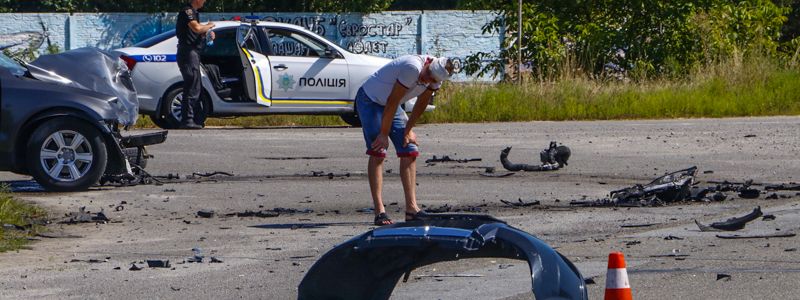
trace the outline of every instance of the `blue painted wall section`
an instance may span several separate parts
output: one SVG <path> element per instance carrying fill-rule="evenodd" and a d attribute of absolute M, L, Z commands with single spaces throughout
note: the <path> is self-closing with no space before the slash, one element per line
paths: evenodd
<path fill-rule="evenodd" d="M 427 11 L 423 12 L 387 12 L 371 14 L 296 13 L 206 13 L 201 15 L 203 20 L 229 20 L 236 16 L 256 16 L 262 20 L 289 23 L 305 27 L 355 53 L 366 54 L 391 58 L 406 54 L 427 54 L 454 58 L 458 64 L 467 56 L 476 52 L 499 52 L 501 45 L 501 36 L 497 34 L 483 34 L 481 27 L 496 16 L 492 11 Z M 85 13 L 69 14 L 54 13 L 50 14 L 0 14 L 0 48 L 11 45 L 15 47 L 27 47 L 31 42 L 19 42 L 32 38 L 46 39 L 66 50 L 89 46 L 107 49 L 125 47 L 159 33 L 174 29 L 176 18 L 174 13 L 147 14 L 143 13 Z M 456 81 L 490 81 L 489 77 L 479 78 L 469 77 L 460 72 L 452 79 Z M 40 49 L 44 50 L 48 44 L 42 43 Z"/>

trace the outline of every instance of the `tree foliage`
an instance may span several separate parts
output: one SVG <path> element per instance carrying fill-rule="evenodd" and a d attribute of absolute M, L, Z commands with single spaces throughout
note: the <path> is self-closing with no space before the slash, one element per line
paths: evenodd
<path fill-rule="evenodd" d="M 586 74 L 592 77 L 621 74 L 638 78 L 654 76 L 681 76 L 698 66 L 732 57 L 756 53 L 772 56 L 778 55 L 781 38 L 787 34 L 784 26 L 792 9 L 768 0 L 747 0 L 735 1 L 713 0 L 659 1 L 635 0 L 558 0 L 524 1 L 522 7 L 522 49 L 517 45 L 518 9 L 517 0 L 469 0 L 466 7 L 473 9 L 495 7 L 499 13 L 497 18 L 484 27 L 484 32 L 500 32 L 506 35 L 502 49 L 497 53 L 477 53 L 467 58 L 465 71 L 472 73 L 501 75 L 509 65 L 515 65 L 519 52 L 532 74 L 541 79 L 553 79 L 568 73 Z M 797 8 L 799 1 L 788 1 Z"/>

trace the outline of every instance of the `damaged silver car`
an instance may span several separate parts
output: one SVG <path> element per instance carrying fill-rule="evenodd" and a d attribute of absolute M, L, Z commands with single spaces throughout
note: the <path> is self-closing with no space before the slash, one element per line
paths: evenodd
<path fill-rule="evenodd" d="M 82 48 L 55 55 L 45 55 L 28 64 L 0 54 L 0 170 L 30 175 L 48 191 L 72 191 L 83 190 L 95 184 L 104 176 L 134 176 L 148 157 L 143 146 L 161 143 L 166 139 L 166 132 L 157 132 L 140 135 L 123 135 L 119 127 L 133 126 L 138 115 L 138 100 L 126 66 L 119 58 L 101 50 L 92 48 Z"/>
<path fill-rule="evenodd" d="M 298 287 L 298 299 L 389 299 L 396 285 L 402 277 L 406 281 L 414 269 L 441 262 L 472 258 L 507 258 L 527 261 L 531 271 L 532 291 L 536 299 L 589 299 L 583 277 L 577 268 L 565 257 L 537 238 L 502 221 L 486 215 L 452 214 L 427 214 L 422 220 L 400 223 L 381 227 L 358 236 L 337 246 L 321 257 L 311 268 Z"/>

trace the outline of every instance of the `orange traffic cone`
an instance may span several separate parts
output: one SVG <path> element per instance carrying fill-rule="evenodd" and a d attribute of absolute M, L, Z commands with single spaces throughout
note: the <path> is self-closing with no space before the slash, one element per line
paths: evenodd
<path fill-rule="evenodd" d="M 632 293 L 627 274 L 625 261 L 623 253 L 619 252 L 613 252 L 609 254 L 607 275 L 606 279 L 605 300 L 632 300 Z"/>

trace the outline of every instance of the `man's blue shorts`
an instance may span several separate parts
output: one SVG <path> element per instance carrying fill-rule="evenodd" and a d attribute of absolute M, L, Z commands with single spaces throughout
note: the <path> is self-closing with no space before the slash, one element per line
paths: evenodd
<path fill-rule="evenodd" d="M 385 107 L 374 102 L 366 95 L 363 89 L 359 89 L 355 100 L 358 116 L 361 122 L 367 149 L 366 154 L 377 157 L 386 157 L 386 149 L 383 149 L 379 152 L 373 151 L 371 146 L 375 139 L 380 133 L 381 124 Z M 401 107 L 398 107 L 393 120 L 389 136 L 396 150 L 398 157 L 417 157 L 419 154 L 417 145 L 413 144 L 409 144 L 403 148 L 403 142 L 407 120 L 407 116 Z"/>

